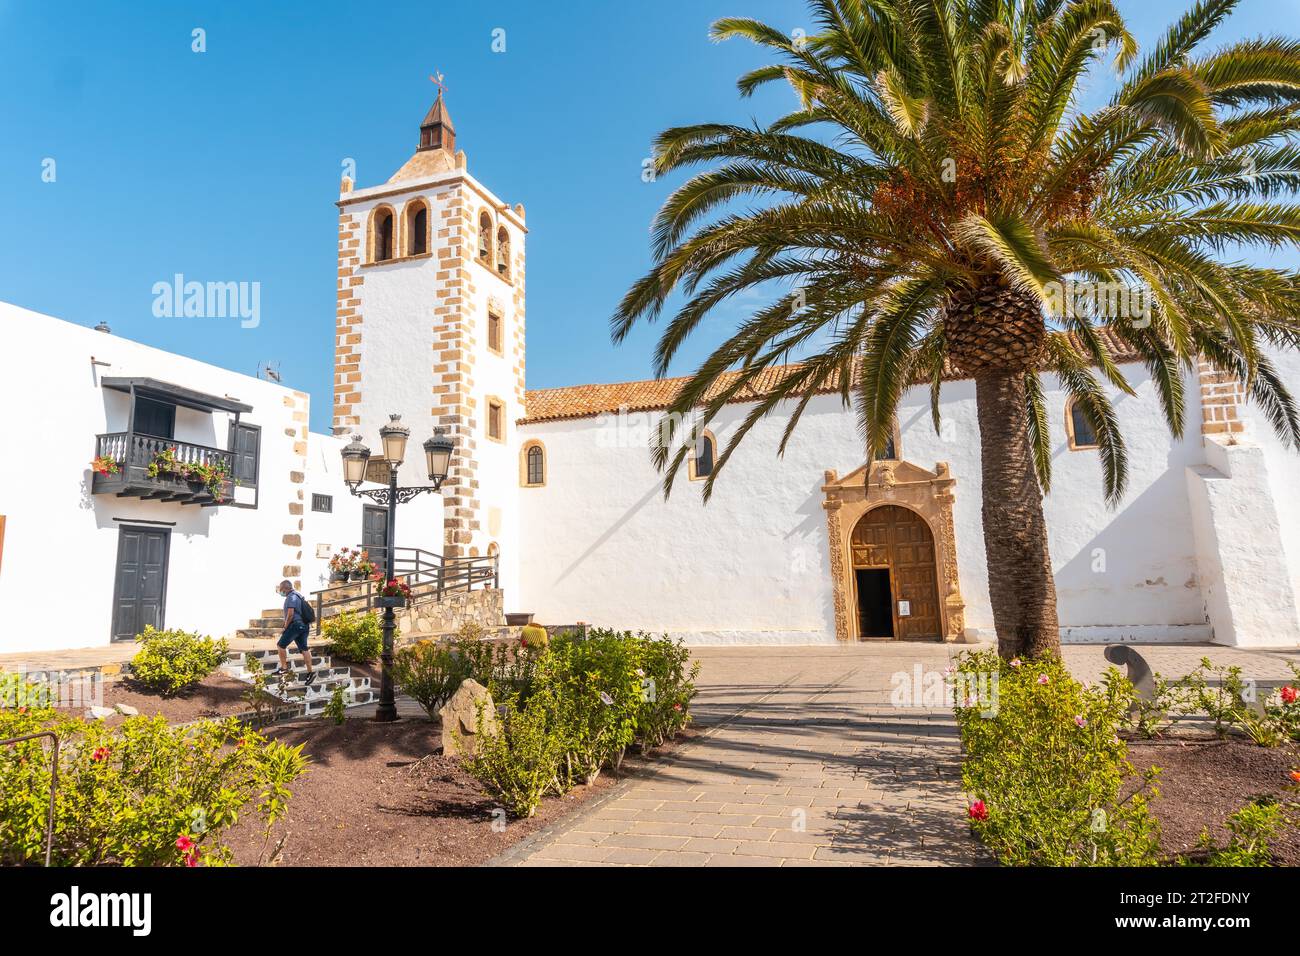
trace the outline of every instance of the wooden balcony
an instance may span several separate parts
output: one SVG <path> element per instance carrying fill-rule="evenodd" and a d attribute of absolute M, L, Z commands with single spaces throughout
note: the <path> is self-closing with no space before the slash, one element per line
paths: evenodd
<path fill-rule="evenodd" d="M 171 448 L 177 462 L 183 465 L 197 465 L 211 466 L 224 462 L 227 474 L 234 475 L 234 456 L 231 451 L 175 440 L 128 432 L 119 432 L 97 435 L 96 457 L 112 457 L 120 467 L 117 474 L 103 475 L 92 471 L 92 494 L 114 494 L 119 497 L 132 497 L 178 503 L 184 505 L 214 506 L 231 503 L 234 492 L 234 482 L 230 478 L 222 483 L 219 495 L 215 495 L 203 482 L 166 474 L 150 477 L 149 468 L 159 454 Z"/>

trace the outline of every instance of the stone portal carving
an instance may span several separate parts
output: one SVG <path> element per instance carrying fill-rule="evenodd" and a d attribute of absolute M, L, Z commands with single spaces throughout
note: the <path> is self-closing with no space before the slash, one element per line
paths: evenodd
<path fill-rule="evenodd" d="M 854 606 L 855 589 L 848 539 L 860 519 L 871 510 L 882 505 L 898 505 L 914 511 L 927 523 L 934 538 L 944 640 L 950 642 L 961 640 L 964 632 L 964 603 L 960 592 L 953 517 L 953 480 L 946 462 L 937 463 L 933 472 L 909 462 L 889 460 L 863 465 L 841 479 L 833 469 L 825 472 L 823 507 L 827 515 L 834 612 L 837 639 L 843 641 L 859 640 L 858 615 Z"/>

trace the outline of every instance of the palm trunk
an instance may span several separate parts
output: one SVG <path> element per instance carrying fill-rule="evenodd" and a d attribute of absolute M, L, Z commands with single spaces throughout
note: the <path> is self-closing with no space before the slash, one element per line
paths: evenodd
<path fill-rule="evenodd" d="M 982 463 L 982 515 L 989 587 L 999 652 L 1003 658 L 1059 655 L 1060 642 L 1055 589 L 1042 504 L 1042 494 L 1036 476 L 1026 414 L 1026 394 L 1023 372 L 987 370 L 975 376 Z"/>

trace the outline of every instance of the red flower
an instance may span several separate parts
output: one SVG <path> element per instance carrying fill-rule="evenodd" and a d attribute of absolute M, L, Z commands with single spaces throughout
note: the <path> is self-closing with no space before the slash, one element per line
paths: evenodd
<path fill-rule="evenodd" d="M 1300 771 L 1294 770 L 1290 772 L 1290 776 L 1295 782 L 1300 783 Z"/>
<path fill-rule="evenodd" d="M 1284 704 L 1292 704 L 1296 702 L 1297 698 L 1300 694 L 1295 687 L 1289 686 L 1284 686 L 1281 690 L 1281 698 Z"/>
<path fill-rule="evenodd" d="M 968 815 L 971 820 L 984 821 L 988 819 L 989 814 L 986 804 L 981 800 L 975 800 L 968 809 Z"/>
<path fill-rule="evenodd" d="M 110 748 L 101 746 L 92 752 L 92 760 L 96 762 L 101 762 L 107 759 L 110 752 Z"/>
<path fill-rule="evenodd" d="M 181 834 L 175 842 L 177 849 L 183 852 L 186 852 L 192 849 L 195 845 L 193 840 L 186 834 Z"/>

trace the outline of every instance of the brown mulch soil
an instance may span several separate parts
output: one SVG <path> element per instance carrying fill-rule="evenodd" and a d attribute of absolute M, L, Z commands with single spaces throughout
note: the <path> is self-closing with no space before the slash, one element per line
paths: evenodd
<path fill-rule="evenodd" d="M 1294 743 L 1275 748 L 1260 747 L 1243 738 L 1214 739 L 1168 737 L 1157 740 L 1128 742 L 1129 760 L 1139 772 L 1153 765 L 1161 769 L 1155 783 L 1160 793 L 1150 806 L 1161 827 L 1161 848 L 1168 856 L 1193 850 L 1203 828 L 1208 828 L 1217 846 L 1225 846 L 1230 836 L 1223 823 L 1234 812 L 1257 797 L 1268 797 L 1294 802 L 1296 795 L 1286 790 L 1293 782 L 1288 774 L 1300 764 L 1300 749 Z M 1300 827 L 1286 827 L 1269 845 L 1277 863 L 1284 865 L 1300 865 Z"/>
<path fill-rule="evenodd" d="M 111 708 L 120 703 L 136 708 L 142 716 L 162 715 L 171 723 L 182 723 L 205 718 L 229 716 L 246 712 L 251 708 L 243 696 L 251 686 L 224 674 L 214 673 L 180 695 L 165 698 L 128 677 L 104 683 L 102 706 Z M 62 712 L 82 716 L 88 708 L 83 706 L 58 708 Z M 125 719 L 120 714 L 104 719 L 111 726 Z"/>
<path fill-rule="evenodd" d="M 276 826 L 271 845 L 285 836 L 280 865 L 299 866 L 464 866 L 484 863 L 603 792 L 650 761 L 629 755 L 620 774 L 605 771 L 592 786 L 578 787 L 563 797 L 547 797 L 533 818 L 522 820 L 507 816 L 504 830 L 493 826 L 496 803 L 461 766 L 458 758 L 442 756 L 439 724 L 414 717 L 387 724 L 355 716 L 340 726 L 320 720 L 287 724 L 264 731 L 270 737 L 292 745 L 303 744 L 310 761 L 308 771 L 294 783 L 287 818 Z M 258 865 L 265 844 L 256 814 L 250 814 L 226 836 L 239 865 Z"/>

